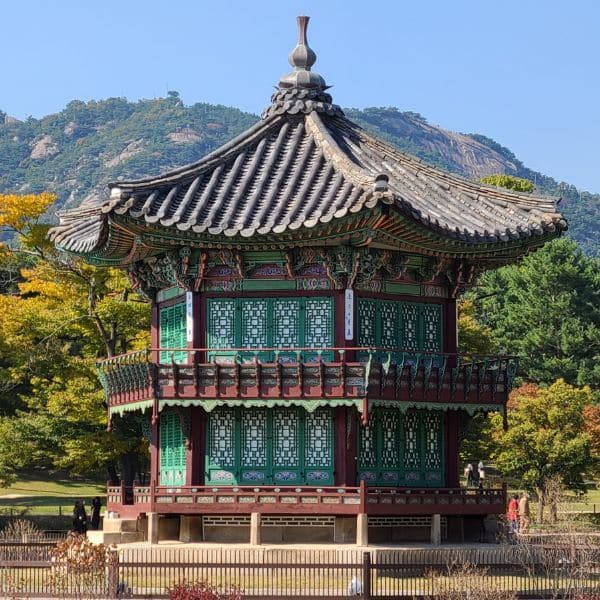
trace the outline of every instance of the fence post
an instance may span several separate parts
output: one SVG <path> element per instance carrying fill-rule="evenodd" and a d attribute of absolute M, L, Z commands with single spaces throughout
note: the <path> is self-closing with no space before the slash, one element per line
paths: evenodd
<path fill-rule="evenodd" d="M 119 555 L 117 550 L 111 550 L 108 559 L 108 565 L 107 588 L 108 598 L 117 598 L 120 596 L 119 583 Z"/>
<path fill-rule="evenodd" d="M 363 584 L 362 591 L 362 598 L 369 600 L 371 597 L 371 571 L 372 567 L 371 560 L 371 552 L 363 552 L 362 577 Z"/>

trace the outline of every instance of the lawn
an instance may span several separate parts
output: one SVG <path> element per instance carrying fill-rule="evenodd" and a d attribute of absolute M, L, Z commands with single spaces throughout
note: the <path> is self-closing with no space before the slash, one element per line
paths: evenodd
<path fill-rule="evenodd" d="M 584 497 L 579 497 L 569 494 L 566 499 L 566 502 L 562 503 L 558 511 L 573 512 L 591 512 L 600 513 L 600 488 L 596 487 L 595 489 L 589 489 Z"/>
<path fill-rule="evenodd" d="M 23 475 L 12 485 L 5 487 L 0 487 L 0 514 L 19 514 L 24 511 L 33 515 L 70 515 L 72 511 L 75 500 L 83 499 L 89 507 L 89 500 L 95 496 L 99 496 L 105 505 L 106 487 L 104 483 L 71 478 L 61 475 L 34 474 L 29 476 Z"/>

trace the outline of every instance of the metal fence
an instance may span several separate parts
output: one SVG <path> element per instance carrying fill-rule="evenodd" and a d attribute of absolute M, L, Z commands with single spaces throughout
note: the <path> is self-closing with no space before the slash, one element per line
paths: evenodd
<path fill-rule="evenodd" d="M 46 543 L 20 544 L 0 544 L 0 598 L 168 598 L 167 589 L 179 582 L 206 581 L 223 594 L 232 587 L 240 588 L 244 599 L 272 598 L 285 599 L 360 597 L 365 599 L 479 597 L 478 592 L 494 590 L 497 598 L 540 598 L 575 597 L 600 598 L 600 566 L 598 549 L 585 553 L 566 547 L 561 550 L 539 546 L 522 549 L 496 547 L 486 551 L 467 549 L 380 551 L 364 552 L 356 550 L 311 550 L 300 554 L 287 550 L 211 550 L 188 547 L 139 547 L 120 549 L 117 561 L 98 570 L 67 572 L 66 567 L 52 558 L 52 544 Z"/>

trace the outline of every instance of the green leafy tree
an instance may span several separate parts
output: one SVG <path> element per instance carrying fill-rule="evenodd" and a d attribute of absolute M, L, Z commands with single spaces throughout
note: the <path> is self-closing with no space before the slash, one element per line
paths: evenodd
<path fill-rule="evenodd" d="M 592 467 L 591 452 L 591 438 L 586 426 L 584 415 L 585 408 L 593 403 L 592 391 L 587 387 L 577 388 L 569 385 L 562 379 L 545 388 L 528 384 L 514 391 L 508 407 L 508 431 L 502 429 L 502 419 L 498 414 L 494 420 L 495 426 L 494 439 L 496 446 L 495 456 L 496 466 L 504 475 L 518 478 L 525 487 L 535 492 L 538 499 L 537 519 L 542 523 L 545 507 L 549 508 L 551 521 L 556 519 L 555 499 L 549 495 L 552 482 L 557 480 L 569 490 L 584 490 L 583 474 Z"/>
<path fill-rule="evenodd" d="M 460 300 L 458 306 L 458 348 L 461 353 L 476 355 L 485 355 L 494 354 L 496 350 L 491 329 L 476 319 L 476 308 L 472 298 L 468 297 Z M 490 416 L 486 413 L 477 413 L 465 420 L 462 433 L 460 450 L 462 463 L 483 460 L 487 462 L 491 456 L 492 446 Z"/>
<path fill-rule="evenodd" d="M 573 385 L 588 385 L 597 390 L 600 384 L 600 261 L 583 255 L 574 242 L 565 237 L 545 245 L 542 249 L 526 257 L 521 263 L 486 273 L 480 277 L 476 289 L 471 293 L 476 311 L 477 321 L 490 327 L 492 339 L 498 351 L 504 354 L 515 354 L 519 356 L 519 370 L 523 381 L 549 384 L 560 378 Z"/>
<path fill-rule="evenodd" d="M 491 174 L 493 175 L 486 176 L 480 179 L 481 183 L 482 183 L 499 187 L 503 187 L 518 192 L 527 192 L 525 193 L 533 192 L 535 188 L 534 183 L 527 179 L 504 174 Z"/>

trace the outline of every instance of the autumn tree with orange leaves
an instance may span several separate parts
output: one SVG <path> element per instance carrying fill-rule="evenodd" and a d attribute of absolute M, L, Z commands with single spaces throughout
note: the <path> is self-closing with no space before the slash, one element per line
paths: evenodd
<path fill-rule="evenodd" d="M 542 523 L 545 509 L 549 508 L 551 522 L 556 518 L 555 500 L 549 496 L 550 482 L 559 481 L 566 489 L 584 491 L 584 476 L 593 466 L 593 440 L 586 422 L 585 414 L 591 408 L 595 410 L 593 394 L 589 387 L 578 388 L 559 380 L 544 388 L 529 383 L 513 391 L 507 408 L 508 430 L 503 430 L 500 417 L 494 420 L 493 438 L 495 447 L 494 456 L 496 467 L 506 476 L 517 478 L 528 489 L 534 491 L 538 500 L 537 519 Z"/>

